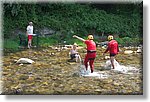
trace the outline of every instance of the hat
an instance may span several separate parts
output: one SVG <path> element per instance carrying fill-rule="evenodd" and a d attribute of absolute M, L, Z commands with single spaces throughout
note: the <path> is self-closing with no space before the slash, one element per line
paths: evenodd
<path fill-rule="evenodd" d="M 34 24 L 31 22 L 29 22 L 29 24 Z"/>
<path fill-rule="evenodd" d="M 109 42 L 111 40 L 113 40 L 113 36 L 111 35 L 109 35 L 108 38 Z"/>
<path fill-rule="evenodd" d="M 94 38 L 93 35 L 88 35 L 88 39 L 91 40 L 95 39 Z"/>
<path fill-rule="evenodd" d="M 79 46 L 75 43 L 73 45 L 75 46 Z"/>

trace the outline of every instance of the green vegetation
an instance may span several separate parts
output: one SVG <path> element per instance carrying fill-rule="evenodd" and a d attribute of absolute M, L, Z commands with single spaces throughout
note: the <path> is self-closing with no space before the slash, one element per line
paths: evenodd
<path fill-rule="evenodd" d="M 7 48 L 7 52 L 12 52 L 20 50 L 18 49 L 19 43 L 11 39 L 5 39 L 4 42 L 4 52 Z"/>
<path fill-rule="evenodd" d="M 75 34 L 82 37 L 86 37 L 90 33 L 98 35 L 99 37 L 104 36 L 106 36 L 110 34 L 114 34 L 118 36 L 118 40 L 120 44 L 125 44 L 124 40 L 125 41 L 129 41 L 134 42 L 140 40 L 134 40 L 137 39 L 141 39 L 143 35 L 143 31 L 142 30 L 143 26 L 142 17 L 142 3 L 140 4 L 136 3 L 132 4 L 96 4 L 86 3 L 82 4 L 78 3 L 43 3 L 37 4 L 39 3 L 27 4 L 21 4 L 17 3 L 11 4 L 6 3 L 5 5 L 4 3 L 4 18 L 3 16 L 4 22 L 4 32 L 3 30 L 4 35 L 4 39 L 16 38 L 17 34 L 13 33 L 16 30 L 22 30 L 24 33 L 26 30 L 26 25 L 27 27 L 29 21 L 33 21 L 34 25 L 34 30 L 38 30 L 45 27 L 58 31 L 57 32 L 51 36 L 47 37 L 40 37 L 40 44 L 45 45 L 52 45 L 56 44 L 61 43 L 64 41 L 69 44 L 73 44 L 75 42 L 79 43 L 80 45 L 84 45 L 79 41 L 74 39 L 71 37 Z M 100 39 L 96 39 L 97 42 Z M 5 44 L 4 42 L 4 46 L 8 46 Z"/>
<path fill-rule="evenodd" d="M 120 45 L 123 46 L 136 46 L 141 44 L 141 42 L 143 42 L 142 38 L 134 38 L 125 37 L 121 38 L 118 38 L 114 39 L 117 40 Z"/>

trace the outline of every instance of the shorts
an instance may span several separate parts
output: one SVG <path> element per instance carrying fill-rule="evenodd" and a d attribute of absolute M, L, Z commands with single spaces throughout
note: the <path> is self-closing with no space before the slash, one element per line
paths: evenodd
<path fill-rule="evenodd" d="M 110 57 L 113 56 L 117 55 L 116 54 L 110 53 Z"/>
<path fill-rule="evenodd" d="M 76 58 L 76 54 L 72 54 L 70 55 L 71 59 L 72 59 Z"/>
<path fill-rule="evenodd" d="M 32 39 L 32 35 L 28 35 L 28 40 L 31 39 Z"/>

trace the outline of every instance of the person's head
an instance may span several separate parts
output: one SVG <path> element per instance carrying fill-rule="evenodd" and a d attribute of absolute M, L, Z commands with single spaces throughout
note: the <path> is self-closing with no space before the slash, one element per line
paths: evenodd
<path fill-rule="evenodd" d="M 89 34 L 88 36 L 88 40 L 93 40 L 94 39 L 93 35 Z"/>
<path fill-rule="evenodd" d="M 113 40 L 113 36 L 111 35 L 108 36 L 108 41 L 109 41 Z"/>
<path fill-rule="evenodd" d="M 31 22 L 29 22 L 29 25 L 33 25 L 33 23 Z"/>
<path fill-rule="evenodd" d="M 73 48 L 76 48 L 78 46 L 75 42 L 73 45 Z"/>

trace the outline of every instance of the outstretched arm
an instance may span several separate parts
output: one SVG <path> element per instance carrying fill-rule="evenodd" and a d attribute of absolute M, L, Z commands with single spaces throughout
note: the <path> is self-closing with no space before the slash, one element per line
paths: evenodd
<path fill-rule="evenodd" d="M 75 35 L 73 35 L 73 37 L 78 39 L 84 42 L 86 40 L 82 38 Z"/>

